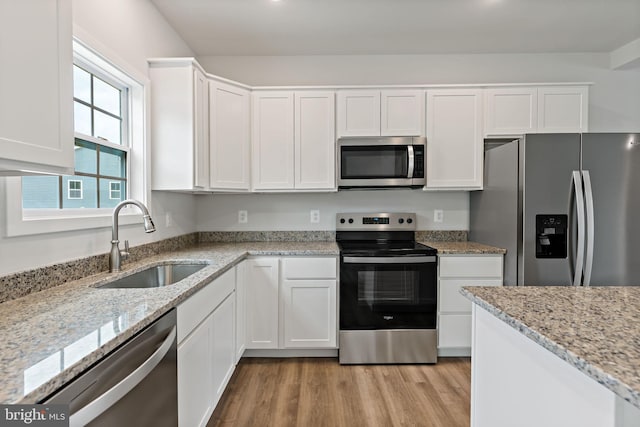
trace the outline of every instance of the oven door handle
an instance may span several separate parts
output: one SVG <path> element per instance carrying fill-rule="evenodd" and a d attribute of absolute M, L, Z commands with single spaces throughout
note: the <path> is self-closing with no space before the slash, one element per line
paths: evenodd
<path fill-rule="evenodd" d="M 343 263 L 348 264 L 406 264 L 429 263 L 437 263 L 437 256 L 408 256 L 386 257 L 369 257 L 367 256 L 363 257 L 345 256 L 343 259 Z"/>

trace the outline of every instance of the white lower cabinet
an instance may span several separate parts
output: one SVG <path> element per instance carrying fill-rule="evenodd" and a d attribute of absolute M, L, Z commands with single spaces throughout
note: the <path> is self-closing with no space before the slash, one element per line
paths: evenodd
<path fill-rule="evenodd" d="M 180 426 L 189 427 L 206 425 L 234 370 L 236 363 L 235 334 L 235 295 L 236 273 L 235 268 L 228 271 L 178 306 L 177 313 L 178 319 L 178 418 Z"/>
<path fill-rule="evenodd" d="M 246 308 L 246 349 L 273 349 L 278 348 L 278 285 L 279 259 L 272 257 L 266 257 L 246 260 Z"/>
<path fill-rule="evenodd" d="M 471 352 L 471 302 L 460 294 L 460 289 L 464 286 L 503 286 L 503 255 L 499 254 L 459 255 L 445 255 L 439 255 L 438 294 L 438 356 L 469 356 Z"/>
<path fill-rule="evenodd" d="M 236 333 L 235 345 L 236 359 L 237 364 L 244 353 L 246 346 L 246 272 L 247 262 L 244 261 L 236 266 L 236 288 L 235 297 L 236 321 L 235 325 Z"/>
<path fill-rule="evenodd" d="M 303 349 L 336 348 L 337 336 L 336 280 L 337 262 L 336 257 L 290 257 L 278 258 L 266 257 L 247 260 L 246 277 L 247 349 Z"/>

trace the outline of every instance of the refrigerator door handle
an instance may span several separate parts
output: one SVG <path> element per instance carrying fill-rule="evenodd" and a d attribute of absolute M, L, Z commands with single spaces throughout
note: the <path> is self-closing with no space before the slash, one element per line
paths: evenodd
<path fill-rule="evenodd" d="M 571 200 L 575 200 L 575 205 L 577 213 L 578 231 L 575 264 L 570 264 L 570 268 L 573 267 L 571 271 L 573 278 L 572 285 L 579 286 L 582 284 L 582 280 L 584 260 L 585 223 L 585 215 L 583 189 L 582 177 L 580 171 L 573 171 L 570 186 L 570 192 L 573 197 L 570 197 L 569 214 L 570 219 L 572 215 L 572 211 Z M 571 231 L 573 227 L 569 224 L 569 230 Z M 569 244 L 571 248 L 572 243 L 570 240 Z M 571 234 L 568 235 L 571 239 Z"/>
<path fill-rule="evenodd" d="M 588 170 L 582 171 L 582 176 L 585 196 L 586 214 L 586 250 L 583 285 L 589 287 L 592 270 L 594 249 L 594 225 L 595 221 L 594 216 L 594 212 L 593 193 L 591 183 L 590 174 Z"/>

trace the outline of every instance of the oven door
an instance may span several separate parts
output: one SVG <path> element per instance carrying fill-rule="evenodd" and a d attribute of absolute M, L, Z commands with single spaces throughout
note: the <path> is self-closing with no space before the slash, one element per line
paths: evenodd
<path fill-rule="evenodd" d="M 341 256 L 340 281 L 340 330 L 402 329 L 435 329 L 437 310 L 437 256 L 397 256 L 393 257 L 351 256 Z"/>

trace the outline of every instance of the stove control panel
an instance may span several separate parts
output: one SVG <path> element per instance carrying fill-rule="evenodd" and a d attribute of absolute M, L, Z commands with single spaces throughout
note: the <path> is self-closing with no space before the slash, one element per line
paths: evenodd
<path fill-rule="evenodd" d="M 383 231 L 415 231 L 416 227 L 416 213 L 338 213 L 336 217 L 336 230 Z"/>

